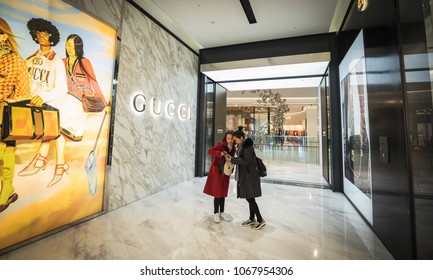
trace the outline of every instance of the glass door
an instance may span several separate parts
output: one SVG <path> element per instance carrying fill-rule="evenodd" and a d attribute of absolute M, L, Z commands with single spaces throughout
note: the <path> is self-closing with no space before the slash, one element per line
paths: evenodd
<path fill-rule="evenodd" d="M 205 77 L 205 91 L 204 89 L 206 107 L 205 112 L 205 135 L 204 149 L 203 153 L 205 156 L 205 165 L 204 167 L 205 175 L 207 175 L 210 168 L 212 162 L 212 158 L 207 152 L 214 144 L 214 130 L 215 124 L 214 126 L 215 117 L 214 119 L 215 111 L 215 101 L 216 83 L 211 80 L 207 77 Z"/>
<path fill-rule="evenodd" d="M 319 89 L 320 110 L 321 122 L 321 153 L 322 173 L 325 180 L 330 184 L 329 176 L 330 172 L 329 155 L 328 151 L 330 146 L 329 143 L 329 123 L 330 125 L 329 118 L 329 107 L 328 101 L 329 99 L 328 94 L 329 90 L 328 77 L 328 71 L 327 71 L 321 82 Z"/>

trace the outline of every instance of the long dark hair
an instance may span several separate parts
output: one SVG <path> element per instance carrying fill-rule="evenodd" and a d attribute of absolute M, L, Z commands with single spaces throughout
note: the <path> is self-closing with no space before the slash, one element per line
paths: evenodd
<path fill-rule="evenodd" d="M 226 139 L 227 135 L 231 134 L 229 135 L 233 135 L 234 132 L 232 130 L 228 130 L 228 132 L 227 130 L 222 140 L 223 141 L 227 142 L 227 137 Z"/>
<path fill-rule="evenodd" d="M 241 138 L 241 137 L 245 139 L 245 134 L 242 130 L 238 130 L 238 131 L 233 132 L 233 137 L 240 138 Z"/>
<path fill-rule="evenodd" d="M 82 39 L 79 35 L 75 34 L 72 34 L 68 36 L 66 42 L 71 39 L 73 39 L 74 45 L 75 53 L 77 57 L 78 62 L 80 66 L 83 70 L 87 76 L 94 80 L 96 80 L 96 78 L 90 75 L 85 68 L 82 62 L 82 58 L 84 57 L 84 43 Z M 69 56 L 67 50 L 66 51 L 66 58 L 70 57 Z"/>

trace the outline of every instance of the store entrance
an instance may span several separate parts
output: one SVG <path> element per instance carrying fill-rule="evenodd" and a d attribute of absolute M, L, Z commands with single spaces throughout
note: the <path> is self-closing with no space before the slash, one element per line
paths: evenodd
<path fill-rule="evenodd" d="M 330 58 L 329 53 L 319 53 L 266 59 L 266 61 L 272 60 L 274 65 L 260 66 L 261 60 L 252 60 L 247 63 L 250 67 L 242 68 L 242 62 L 230 62 L 226 69 L 219 63 L 219 71 L 202 71 L 206 76 L 215 81 L 220 87 L 225 89 L 225 102 L 214 102 L 215 112 L 220 112 L 220 117 L 215 117 L 212 130 L 215 134 L 215 142 L 220 140 L 225 130 L 236 130 L 241 126 L 247 137 L 253 138 L 255 145 L 257 156 L 261 157 L 267 166 L 268 176 L 261 179 L 265 182 L 288 184 L 296 184 L 327 188 L 329 184 L 328 141 L 323 139 L 330 126 L 327 119 L 326 88 L 327 70 Z M 215 69 L 215 65 L 209 68 Z"/>
<path fill-rule="evenodd" d="M 268 176 L 261 180 L 268 182 L 287 184 L 299 184 L 312 186 L 327 187 L 328 183 L 323 173 L 323 162 L 328 160 L 322 157 L 323 146 L 320 137 L 321 126 L 319 113 L 321 105 L 319 101 L 317 89 L 312 88 L 309 94 L 307 90 L 303 93 L 303 104 L 296 104 L 289 98 L 284 98 L 289 109 L 282 116 L 278 116 L 278 106 L 264 106 L 260 104 L 253 106 L 244 106 L 235 104 L 230 100 L 235 93 L 227 92 L 226 124 L 227 130 L 237 130 L 241 125 L 247 137 L 253 138 L 257 156 L 263 159 L 268 171 Z M 290 89 L 270 90 L 268 94 L 282 94 Z M 278 131 L 274 128 L 278 118 L 281 118 L 282 129 Z"/>

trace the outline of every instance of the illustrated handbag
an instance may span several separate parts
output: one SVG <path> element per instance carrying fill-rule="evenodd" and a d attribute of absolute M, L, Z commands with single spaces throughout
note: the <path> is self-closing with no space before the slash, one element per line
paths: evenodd
<path fill-rule="evenodd" d="M 30 100 L 23 100 L 18 102 L 2 102 L 0 105 L 0 116 L 1 130 L 0 139 L 1 141 L 22 140 L 52 140 L 58 138 L 60 135 L 59 110 L 49 105 L 45 104 L 41 107 L 30 105 Z"/>
<path fill-rule="evenodd" d="M 82 93 L 81 98 L 83 109 L 84 112 L 96 113 L 97 112 L 102 112 L 106 106 L 102 97 L 97 97 L 95 93 L 93 88 L 89 87 L 84 87 L 78 84 L 75 80 L 73 76 L 69 76 L 71 80 L 73 86 L 79 89 Z"/>
<path fill-rule="evenodd" d="M 105 106 L 105 104 L 102 98 L 101 97 L 97 97 L 93 91 L 92 90 L 91 96 L 83 92 L 82 98 L 83 110 L 86 112 L 101 112 L 104 110 Z"/>

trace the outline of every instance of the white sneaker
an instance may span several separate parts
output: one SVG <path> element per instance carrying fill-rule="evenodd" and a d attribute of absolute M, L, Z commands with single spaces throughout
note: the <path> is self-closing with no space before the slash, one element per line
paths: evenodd
<path fill-rule="evenodd" d="M 220 215 L 221 214 L 217 213 L 213 215 L 215 216 L 213 218 L 215 223 L 219 223 L 220 221 Z"/>
<path fill-rule="evenodd" d="M 230 216 L 227 214 L 223 212 L 224 213 L 220 213 L 220 216 L 224 221 L 229 222 L 232 220 Z"/>

